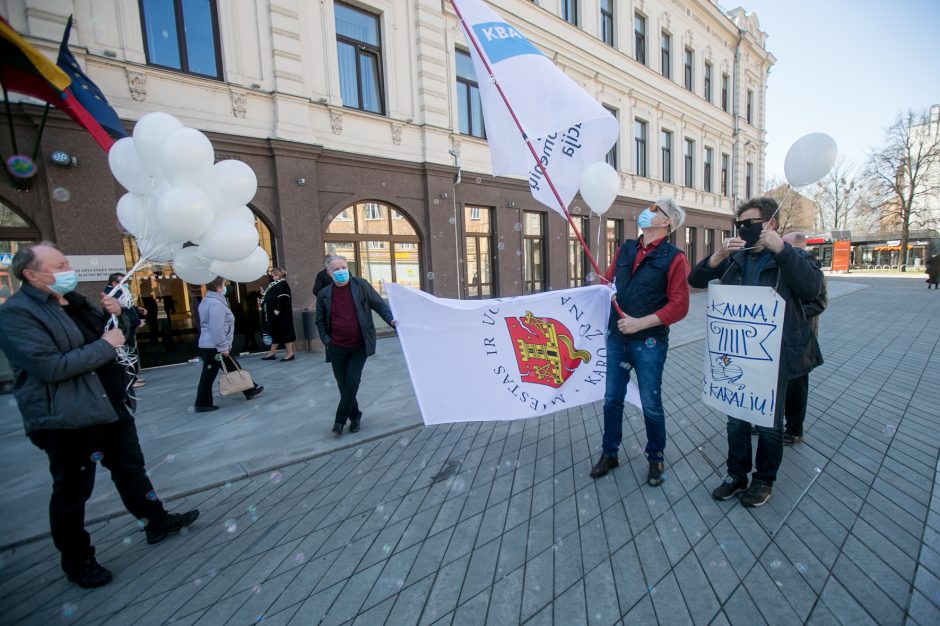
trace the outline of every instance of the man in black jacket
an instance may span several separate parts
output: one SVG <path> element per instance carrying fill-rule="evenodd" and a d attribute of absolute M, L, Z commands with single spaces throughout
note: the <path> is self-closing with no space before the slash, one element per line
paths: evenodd
<path fill-rule="evenodd" d="M 788 382 L 786 399 L 784 405 L 784 426 L 783 445 L 790 446 L 800 443 L 803 439 L 803 426 L 805 419 L 808 397 L 808 379 L 809 371 L 801 376 L 792 379 Z M 801 303 L 814 336 L 818 341 L 818 331 L 819 315 L 826 309 L 828 301 L 826 281 L 824 276 L 819 296 L 813 301 Z M 820 268 L 820 264 L 817 257 L 805 250 L 806 238 L 803 233 L 794 232 L 783 235 L 782 240 L 792 246 L 796 252 L 811 262 L 815 267 Z"/>
<path fill-rule="evenodd" d="M 722 484 L 711 493 L 717 500 L 726 500 L 744 490 L 741 500 L 745 506 L 756 507 L 765 504 L 772 494 L 772 488 L 782 459 L 783 415 L 788 381 L 803 375 L 822 362 L 822 357 L 809 325 L 802 303 L 815 300 L 819 296 L 823 279 L 821 271 L 789 245 L 784 243 L 776 230 L 778 205 L 774 199 L 763 197 L 748 200 L 737 209 L 735 225 L 739 235 L 723 241 L 721 249 L 695 266 L 687 279 L 692 287 L 705 288 L 710 281 L 717 279 L 723 284 L 773 287 L 786 303 L 782 336 L 773 427 L 758 427 L 758 445 L 755 463 L 756 470 L 749 485 L 748 476 L 752 468 L 751 423 L 729 416 L 727 426 L 728 445 L 727 476 Z"/>
<path fill-rule="evenodd" d="M 128 510 L 145 525 L 147 543 L 155 543 L 191 524 L 199 516 L 196 510 L 181 514 L 168 514 L 154 491 L 148 476 L 126 390 L 130 380 L 123 366 L 114 359 L 126 340 L 119 328 L 105 329 L 109 314 L 121 315 L 119 302 L 101 293 L 103 312 L 74 291 L 78 280 L 66 257 L 52 244 L 44 242 L 21 247 L 13 258 L 12 271 L 23 284 L 20 290 L 0 307 L 0 347 L 6 354 L 14 370 L 14 395 L 23 418 L 25 431 L 31 442 L 48 454 L 53 486 L 49 510 L 52 538 L 61 555 L 61 566 L 69 579 L 88 589 L 109 583 L 112 574 L 96 562 L 89 534 L 84 528 L 85 504 L 92 494 L 97 462 L 109 469 L 117 490 Z"/>
<path fill-rule="evenodd" d="M 376 346 L 376 332 L 370 311 L 375 310 L 386 323 L 393 327 L 397 325 L 388 306 L 368 281 L 350 275 L 345 257 L 333 256 L 327 261 L 326 268 L 332 282 L 319 291 L 317 299 L 316 322 L 320 338 L 323 343 L 340 391 L 340 400 L 336 411 L 333 432 L 340 436 L 347 419 L 350 423 L 349 432 L 359 432 L 362 414 L 356 398 L 366 358 L 374 354 Z"/>

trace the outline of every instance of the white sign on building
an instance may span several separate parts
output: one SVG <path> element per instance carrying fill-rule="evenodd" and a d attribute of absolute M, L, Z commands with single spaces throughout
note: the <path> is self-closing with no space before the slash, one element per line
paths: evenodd
<path fill-rule="evenodd" d="M 772 426 L 776 404 L 780 349 L 786 302 L 771 287 L 758 287 L 710 284 L 708 290 L 706 317 L 706 339 L 705 364 L 701 391 L 703 402 L 728 415 L 761 426 Z"/>
<path fill-rule="evenodd" d="M 106 281 L 109 276 L 114 273 L 123 273 L 127 271 L 124 255 L 67 255 L 71 268 L 76 271 L 79 282 L 94 281 Z"/>

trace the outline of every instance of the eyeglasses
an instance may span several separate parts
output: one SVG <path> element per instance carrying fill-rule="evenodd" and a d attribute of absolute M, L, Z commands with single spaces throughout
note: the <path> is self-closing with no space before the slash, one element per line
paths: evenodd
<path fill-rule="evenodd" d="M 655 213 L 659 211 L 660 210 L 658 206 L 659 205 L 654 204 L 649 207 L 648 207 L 651 212 Z"/>
<path fill-rule="evenodd" d="M 761 218 L 750 218 L 752 219 L 739 220 L 735 220 L 733 223 L 734 227 L 737 229 L 748 227 L 766 222 L 768 220 Z"/>

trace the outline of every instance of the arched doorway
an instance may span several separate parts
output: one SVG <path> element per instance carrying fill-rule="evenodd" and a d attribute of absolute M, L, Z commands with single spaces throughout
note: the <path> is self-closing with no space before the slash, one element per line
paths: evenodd
<path fill-rule="evenodd" d="M 140 306 L 147 309 L 146 324 L 138 331 L 138 344 L 142 367 L 148 367 L 185 362 L 195 356 L 199 332 L 197 309 L 204 294 L 204 286 L 185 283 L 174 274 L 170 264 L 158 264 L 138 271 L 128 281 L 131 290 Z M 259 305 L 261 288 L 267 284 L 266 275 L 250 283 L 233 284 L 226 294 L 235 319 L 235 338 L 233 345 L 233 352 L 257 351 L 266 349 L 259 341 L 260 326 Z M 274 239 L 270 229 L 256 214 L 255 225 L 259 233 L 259 244 L 268 254 L 273 264 L 275 257 Z M 122 240 L 126 267 L 132 267 L 140 257 L 133 237 L 126 234 Z"/>
<path fill-rule="evenodd" d="M 392 282 L 420 289 L 422 281 L 420 239 L 416 229 L 404 213 L 393 207 L 377 201 L 362 201 L 348 207 L 341 211 L 329 224 L 324 235 L 324 250 L 326 255 L 341 255 L 346 257 L 352 273 L 367 280 L 385 297 L 382 282 Z"/>
<path fill-rule="evenodd" d="M 29 221 L 10 206 L 0 202 L 0 305 L 20 287 L 19 281 L 13 276 L 10 265 L 13 256 L 22 245 L 40 240 L 40 233 Z M 10 391 L 13 379 L 12 370 L 4 353 L 0 350 L 0 394 Z"/>

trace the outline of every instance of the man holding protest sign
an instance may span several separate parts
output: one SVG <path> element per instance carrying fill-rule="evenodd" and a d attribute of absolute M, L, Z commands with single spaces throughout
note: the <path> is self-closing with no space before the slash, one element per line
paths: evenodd
<path fill-rule="evenodd" d="M 618 450 L 622 440 L 622 423 L 625 397 L 631 370 L 636 374 L 647 434 L 646 454 L 649 464 L 647 483 L 652 486 L 661 485 L 664 479 L 664 450 L 666 442 L 665 417 L 661 395 L 662 374 L 668 350 L 668 326 L 683 319 L 688 314 L 689 290 L 685 281 L 690 269 L 684 253 L 666 240 L 668 234 L 684 225 L 685 213 L 671 198 L 664 197 L 642 212 L 636 221 L 643 232 L 639 239 L 624 242 L 609 269 L 607 278 L 616 285 L 618 303 L 626 315 L 621 318 L 617 312 L 611 311 L 607 345 L 606 388 L 604 407 L 603 451 L 590 476 L 597 478 L 619 465 Z"/>
<path fill-rule="evenodd" d="M 772 287 L 785 302 L 785 307 L 772 427 L 758 427 L 758 446 L 755 462 L 756 470 L 749 485 L 748 476 L 752 469 L 751 422 L 729 416 L 727 426 L 728 444 L 727 475 L 724 482 L 711 493 L 716 500 L 727 500 L 743 490 L 742 504 L 751 507 L 761 506 L 769 500 L 782 458 L 783 444 L 783 412 L 788 381 L 803 375 L 822 362 L 822 357 L 803 308 L 803 303 L 815 300 L 822 290 L 823 277 L 821 271 L 782 239 L 776 231 L 778 205 L 772 198 L 762 197 L 748 200 L 737 209 L 735 224 L 738 236 L 724 240 L 721 249 L 695 266 L 687 279 L 691 287 L 706 288 L 709 282 L 716 279 L 723 285 Z"/>

